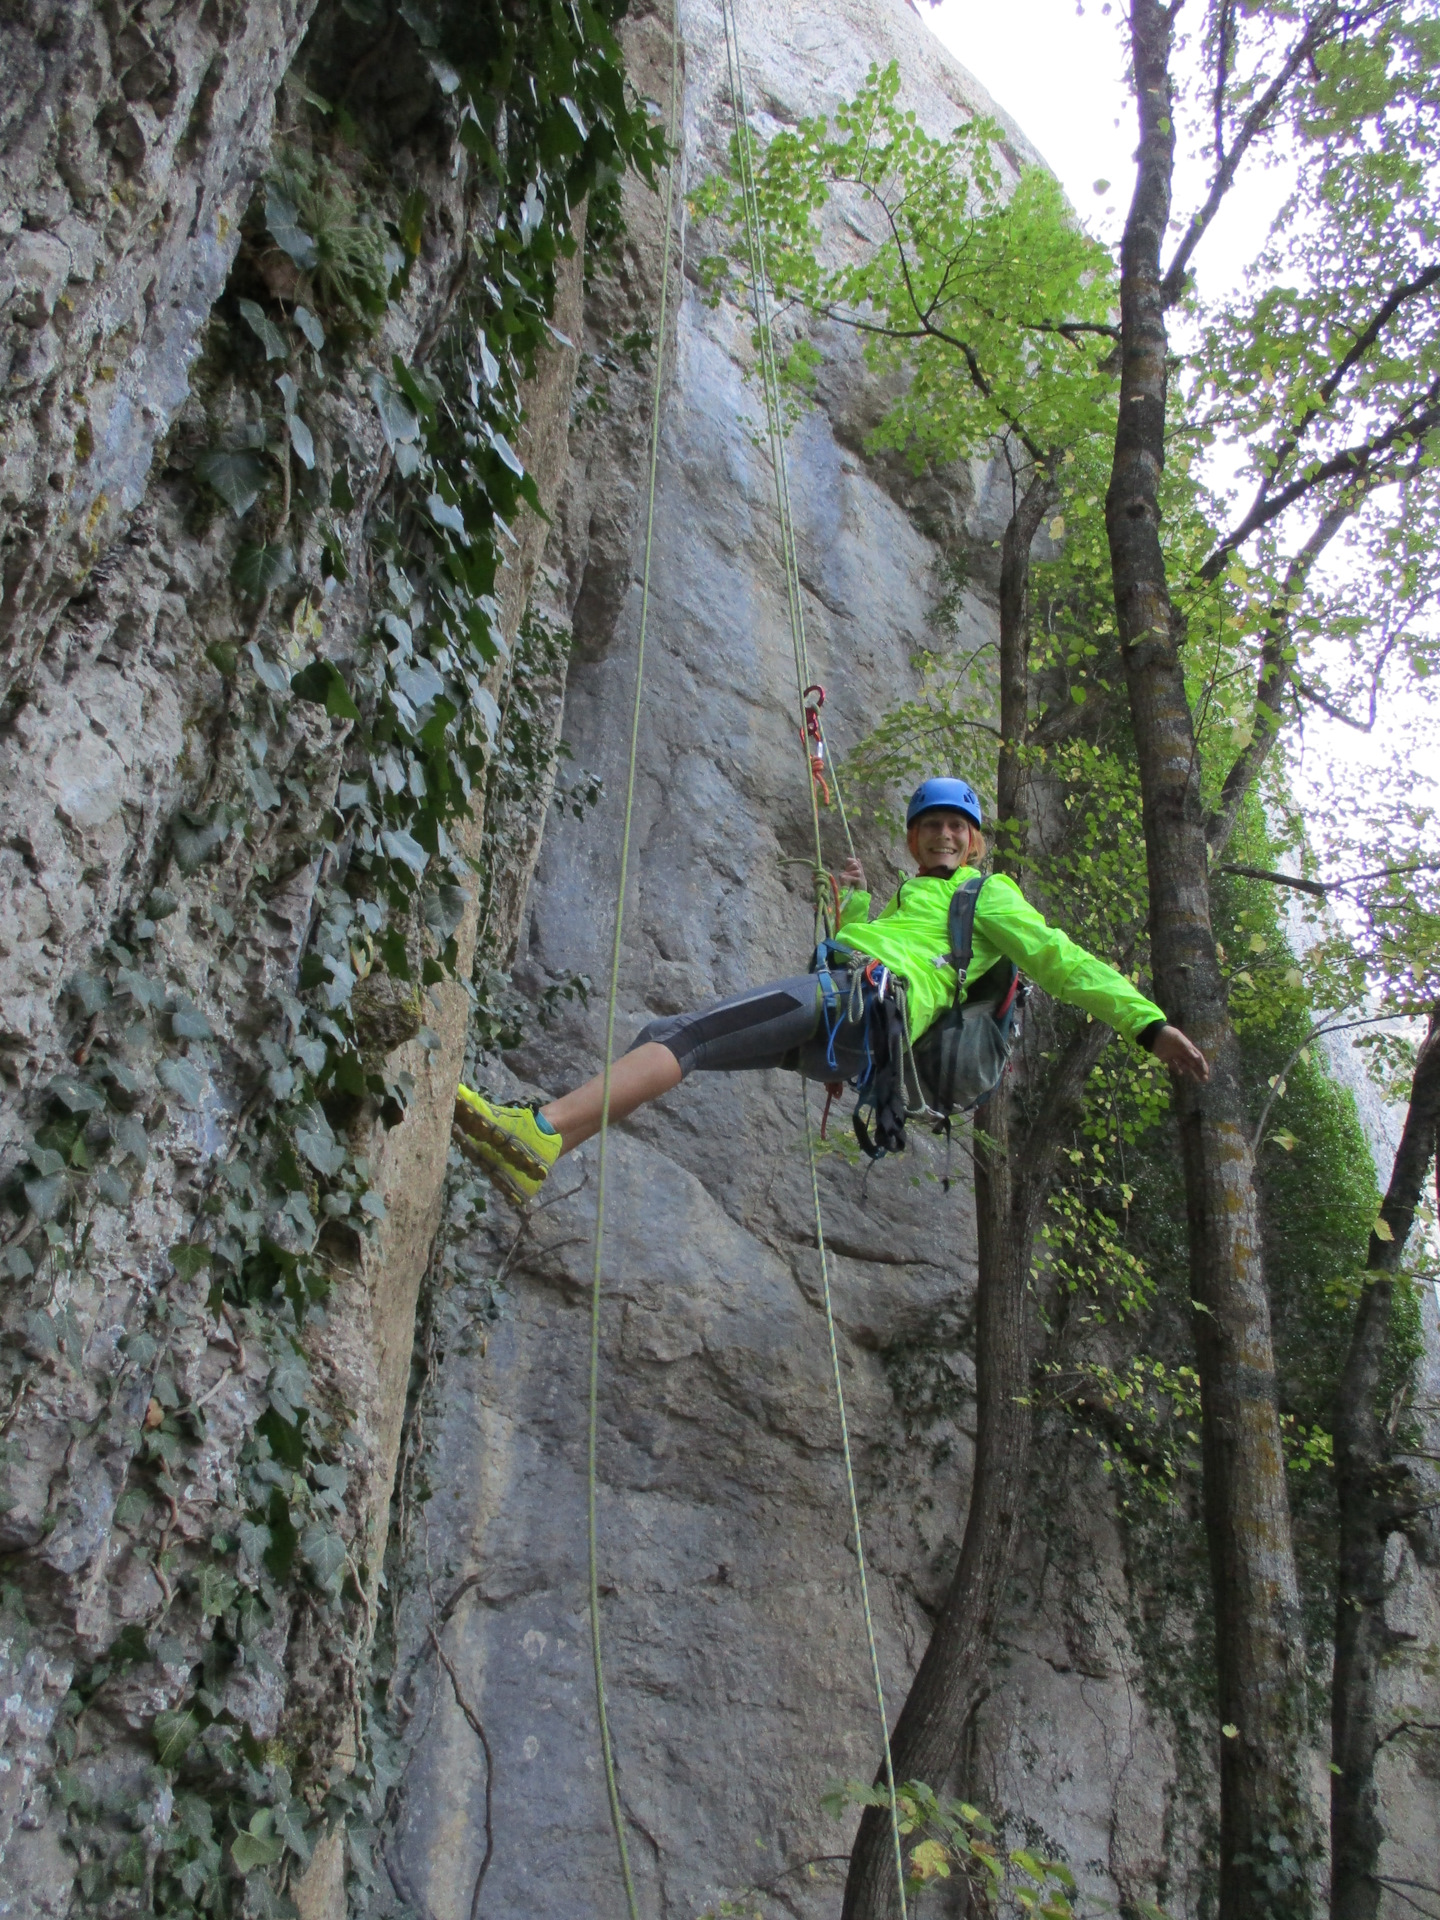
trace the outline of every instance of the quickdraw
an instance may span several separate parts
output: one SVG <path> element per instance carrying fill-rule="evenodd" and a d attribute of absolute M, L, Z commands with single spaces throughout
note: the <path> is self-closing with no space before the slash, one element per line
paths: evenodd
<path fill-rule="evenodd" d="M 820 712 L 825 700 L 824 688 L 816 682 L 804 689 L 803 700 L 804 725 L 800 736 L 806 748 L 812 780 L 822 796 L 824 805 L 828 808 L 831 804 L 831 791 L 826 777 L 825 748 Z"/>

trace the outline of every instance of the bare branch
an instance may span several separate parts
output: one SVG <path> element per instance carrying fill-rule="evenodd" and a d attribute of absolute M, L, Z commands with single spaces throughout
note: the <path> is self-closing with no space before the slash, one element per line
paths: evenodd
<path fill-rule="evenodd" d="M 1217 545 L 1200 569 L 1199 578 L 1212 582 L 1222 570 L 1229 556 L 1255 532 L 1274 520 L 1292 504 L 1332 479 L 1351 477 L 1364 484 L 1366 494 L 1401 477 L 1398 465 L 1378 469 L 1372 465 L 1378 455 L 1419 445 L 1440 422 L 1440 381 L 1427 394 L 1423 411 L 1406 413 L 1383 432 L 1332 456 L 1270 497 L 1268 478 L 1242 522 Z"/>
<path fill-rule="evenodd" d="M 1207 823 L 1207 843 L 1212 856 L 1222 851 L 1233 831 L 1243 799 L 1257 777 L 1278 736 L 1284 692 L 1293 676 L 1293 650 L 1287 645 L 1290 628 L 1289 607 L 1301 591 L 1316 560 L 1363 499 L 1351 490 L 1319 523 L 1287 569 L 1284 586 L 1271 609 L 1257 674 L 1255 717 L 1249 742 L 1242 748 L 1224 779 L 1219 800 Z"/>
<path fill-rule="evenodd" d="M 1213 870 L 1219 873 L 1260 880 L 1298 890 L 1323 899 L 1328 897 L 1329 888 L 1326 884 L 1295 876 L 1242 864 L 1224 864 Z"/>
<path fill-rule="evenodd" d="M 1272 83 L 1252 105 L 1228 153 L 1218 156 L 1217 170 L 1204 206 L 1194 215 L 1161 284 L 1162 299 L 1167 308 L 1174 305 L 1183 294 L 1186 270 L 1199 241 L 1209 226 L 1234 180 L 1240 163 L 1256 138 L 1264 131 L 1295 74 L 1326 38 L 1339 13 L 1339 7 L 1328 5 L 1321 8 L 1292 49 Z M 1223 75 L 1217 83 L 1215 107 L 1217 145 L 1223 136 Z"/>
<path fill-rule="evenodd" d="M 1378 341 L 1386 326 L 1402 308 L 1425 293 L 1440 280 L 1440 263 L 1427 269 L 1413 280 L 1395 287 L 1319 387 L 1317 397 L 1303 415 L 1288 438 L 1280 442 L 1273 452 L 1271 470 L 1261 489 L 1261 497 L 1266 493 L 1280 467 L 1291 455 L 1310 426 L 1328 404 L 1346 377 Z"/>
<path fill-rule="evenodd" d="M 1321 882 L 1242 864 L 1223 864 L 1212 870 L 1218 873 L 1260 880 L 1298 890 L 1325 899 L 1333 892 L 1344 890 L 1378 879 L 1404 876 L 1416 873 L 1440 870 L 1440 862 L 1416 862 L 1404 865 L 1391 866 L 1341 880 Z"/>

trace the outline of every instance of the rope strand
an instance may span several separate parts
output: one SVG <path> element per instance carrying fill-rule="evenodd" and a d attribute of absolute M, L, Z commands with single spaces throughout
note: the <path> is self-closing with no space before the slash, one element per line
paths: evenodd
<path fill-rule="evenodd" d="M 675 175 L 680 157 L 677 145 L 679 16 L 677 0 L 673 16 L 669 141 L 670 151 L 666 177 L 662 275 L 657 336 L 641 605 L 618 884 L 606 1019 L 601 1118 L 598 1147 L 596 1220 L 591 1295 L 587 1452 L 587 1517 L 589 1611 L 597 1713 L 610 1813 L 630 1920 L 640 1920 L 614 1763 L 603 1668 L 600 1622 L 597 1524 L 599 1359 L 609 1110 L 625 897 L 627 885 L 644 683 L 644 658 L 647 632 L 671 250 Z"/>
<path fill-rule="evenodd" d="M 803 732 L 806 688 L 812 681 L 804 624 L 803 602 L 791 505 L 779 376 L 775 360 L 764 258 L 764 242 L 733 0 L 722 0 L 730 83 L 736 126 L 736 142 L 763 384 L 792 631 L 792 641 L 817 867 L 824 872 L 818 801 Z M 884 1771 L 889 1795 L 897 1888 L 902 1920 L 908 1916 L 897 1795 L 883 1687 L 872 1612 L 830 1286 L 816 1156 L 808 1099 L 808 1087 L 801 1083 L 817 1249 L 863 1613 L 884 1754 Z M 840 815 L 852 856 L 855 851 L 842 799 Z"/>

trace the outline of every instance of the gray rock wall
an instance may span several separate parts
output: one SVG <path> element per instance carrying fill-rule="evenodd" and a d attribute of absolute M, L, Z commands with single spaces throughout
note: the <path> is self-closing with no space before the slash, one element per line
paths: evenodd
<path fill-rule="evenodd" d="M 273 414 L 276 367 L 222 300 L 253 191 L 274 160 L 278 89 L 336 61 L 334 9 L 292 70 L 312 8 L 13 9 L 1 30 L 7 88 L 0 138 L 4 490 L 0 834 L 0 1174 L 7 1182 L 3 1324 L 4 1595 L 0 1658 L 0 1912 L 67 1912 L 78 1861 L 95 1855 L 66 1809 L 78 1799 L 112 1841 L 134 1831 L 153 1853 L 174 1812 L 153 1768 L 152 1719 L 190 1693 L 210 1630 L 187 1587 L 236 1496 L 236 1457 L 264 1410 L 276 1346 L 265 1313 L 214 1316 L 204 1274 L 176 1274 L 170 1255 L 217 1192 L 266 1068 L 256 1049 L 288 1036 L 274 996 L 293 991 L 328 873 L 319 826 L 337 791 L 348 728 L 299 705 L 268 742 L 255 720 L 247 643 L 293 670 L 304 642 L 347 661 L 372 619 L 367 524 L 389 460 L 366 374 L 398 354 L 419 365 L 438 335 L 484 203 L 455 157 L 438 84 L 404 43 L 347 98 L 357 121 L 354 190 L 393 214 L 406 190 L 423 192 L 429 220 L 403 299 L 324 372 L 294 333 L 283 367 L 297 375 L 315 448 L 314 476 L 290 458 L 284 487 L 297 579 L 320 580 L 320 540 L 328 533 L 348 565 L 327 594 L 243 594 L 230 572 L 246 530 L 198 479 L 197 458 Z M 347 1495 L 337 1522 L 371 1595 L 383 1553 L 418 1291 L 437 1223 L 468 1012 L 466 991 L 452 982 L 390 1035 L 375 1057 L 416 1084 L 409 1116 L 388 1131 L 368 1109 L 353 1128 L 388 1214 L 369 1241 L 334 1247 L 329 1317 L 310 1331 L 308 1360 L 331 1406 L 345 1413 Z M 352 1766 L 369 1598 L 331 1615 L 295 1592 L 224 1699 L 263 1740 L 280 1739 L 324 1770 Z M 99 1180 L 63 1172 L 59 1194 L 20 1200 L 29 1143 L 63 1108 L 54 1080 L 109 1054 L 122 1077 L 86 1123 Z M 575 352 L 558 346 L 536 372 L 522 453 L 545 501 L 564 470 Z M 504 635 L 514 641 L 547 530 L 527 509 L 498 587 Z M 155 1657 L 113 1675 L 79 1717 L 70 1687 L 129 1629 L 148 1635 Z M 146 1457 L 152 1420 L 177 1404 L 197 1411 L 169 1476 Z M 313 1912 L 343 1897 L 339 1850 L 324 1848 L 306 1897 Z M 579 331 L 582 257 L 564 265 L 555 326 Z M 77 1000 L 75 981 L 108 970 L 115 989 L 93 1020 Z M 197 860 L 182 848 L 186 811 L 221 827 Z M 355 505 L 320 515 L 343 468 Z M 458 931 L 465 974 L 476 925 L 473 902 Z M 385 155 L 383 185 L 359 149 Z M 289 141 L 304 105 L 286 102 Z"/>
<path fill-rule="evenodd" d="M 599 1521 L 610 1714 L 643 1913 L 692 1916 L 749 1887 L 765 1912 L 833 1916 L 852 1824 L 820 1813 L 825 1787 L 873 1772 L 879 1739 L 848 1521 L 813 1233 L 797 1079 L 697 1076 L 613 1140 L 601 1364 Z M 450 1249 L 447 1307 L 452 1323 L 502 1269 L 506 1307 L 482 1343 L 442 1338 L 422 1397 L 428 1497 L 414 1522 L 395 1695 L 410 1733 L 388 1859 L 397 1895 L 442 1920 L 620 1915 L 624 1911 L 600 1765 L 585 1608 L 587 1317 L 597 1162 L 594 1143 L 565 1162 L 523 1226 L 502 1216 Z M 663 409 L 647 674 L 619 1002 L 620 1045 L 651 1016 L 805 967 L 811 929 L 808 806 L 774 504 L 746 314 L 699 297 L 690 264 L 714 242 L 685 231 L 686 273 Z M 959 1545 L 972 1449 L 974 1232 L 966 1178 L 943 1192 L 941 1145 L 927 1141 L 865 1176 L 838 1152 L 822 1159 L 821 1184 L 886 1691 L 893 1713 L 905 1693 Z M 1152 1896 L 1166 1878 L 1173 1765 L 1136 1673 L 1121 1554 L 1092 1465 L 1062 1461 L 1065 1489 L 1006 1634 L 1004 1677 L 982 1732 L 998 1792 L 1071 1860 L 1090 1894 Z M 992 514 L 985 473 L 954 472 L 926 489 L 859 450 L 878 398 L 853 352 L 837 339 L 820 409 L 796 425 L 789 456 L 811 658 L 839 750 L 914 682 L 910 655 L 931 641 L 945 539 L 971 563 L 959 623 L 971 638 L 994 632 Z M 589 1007 L 485 1072 L 492 1087 L 554 1094 L 600 1062 L 639 603 L 641 436 L 614 419 L 576 447 L 558 552 L 578 637 L 564 724 L 575 758 L 605 775 L 606 800 L 585 823 L 550 820 L 515 974 L 534 996 L 579 970 L 596 982 Z M 750 96 L 773 124 L 829 104 L 892 56 L 925 123 L 943 129 L 984 101 L 905 7 L 885 3 L 739 9 Z M 716 165 L 731 132 L 718 8 L 683 4 L 687 184 Z M 889 843 L 867 834 L 861 845 L 878 894 L 895 882 Z M 827 854 L 842 856 L 838 822 L 826 818 Z M 594 540 L 597 474 L 606 541 Z"/>

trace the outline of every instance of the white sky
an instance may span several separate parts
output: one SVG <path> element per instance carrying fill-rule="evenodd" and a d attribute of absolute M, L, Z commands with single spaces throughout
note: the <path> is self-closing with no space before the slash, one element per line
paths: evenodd
<path fill-rule="evenodd" d="M 1135 117 L 1125 77 L 1122 3 L 1067 0 L 945 0 L 936 8 L 919 0 L 918 15 L 1021 127 L 1057 174 L 1086 227 L 1113 246 L 1118 243 L 1134 180 Z M 1241 283 L 1247 264 L 1258 256 L 1286 188 L 1286 170 L 1255 167 L 1245 170 L 1193 258 L 1202 296 L 1216 300 Z M 1328 769 L 1343 769 L 1353 777 L 1382 772 L 1396 743 L 1395 727 L 1424 725 L 1420 702 L 1400 698 L 1370 737 L 1358 734 L 1316 714 L 1306 720 L 1304 765 L 1294 768 L 1301 791 L 1316 791 Z M 1177 164 L 1175 227 L 1182 228 L 1205 195 L 1204 156 L 1185 155 L 1182 126 L 1182 157 Z M 1312 788 L 1309 775 L 1322 775 Z"/>

